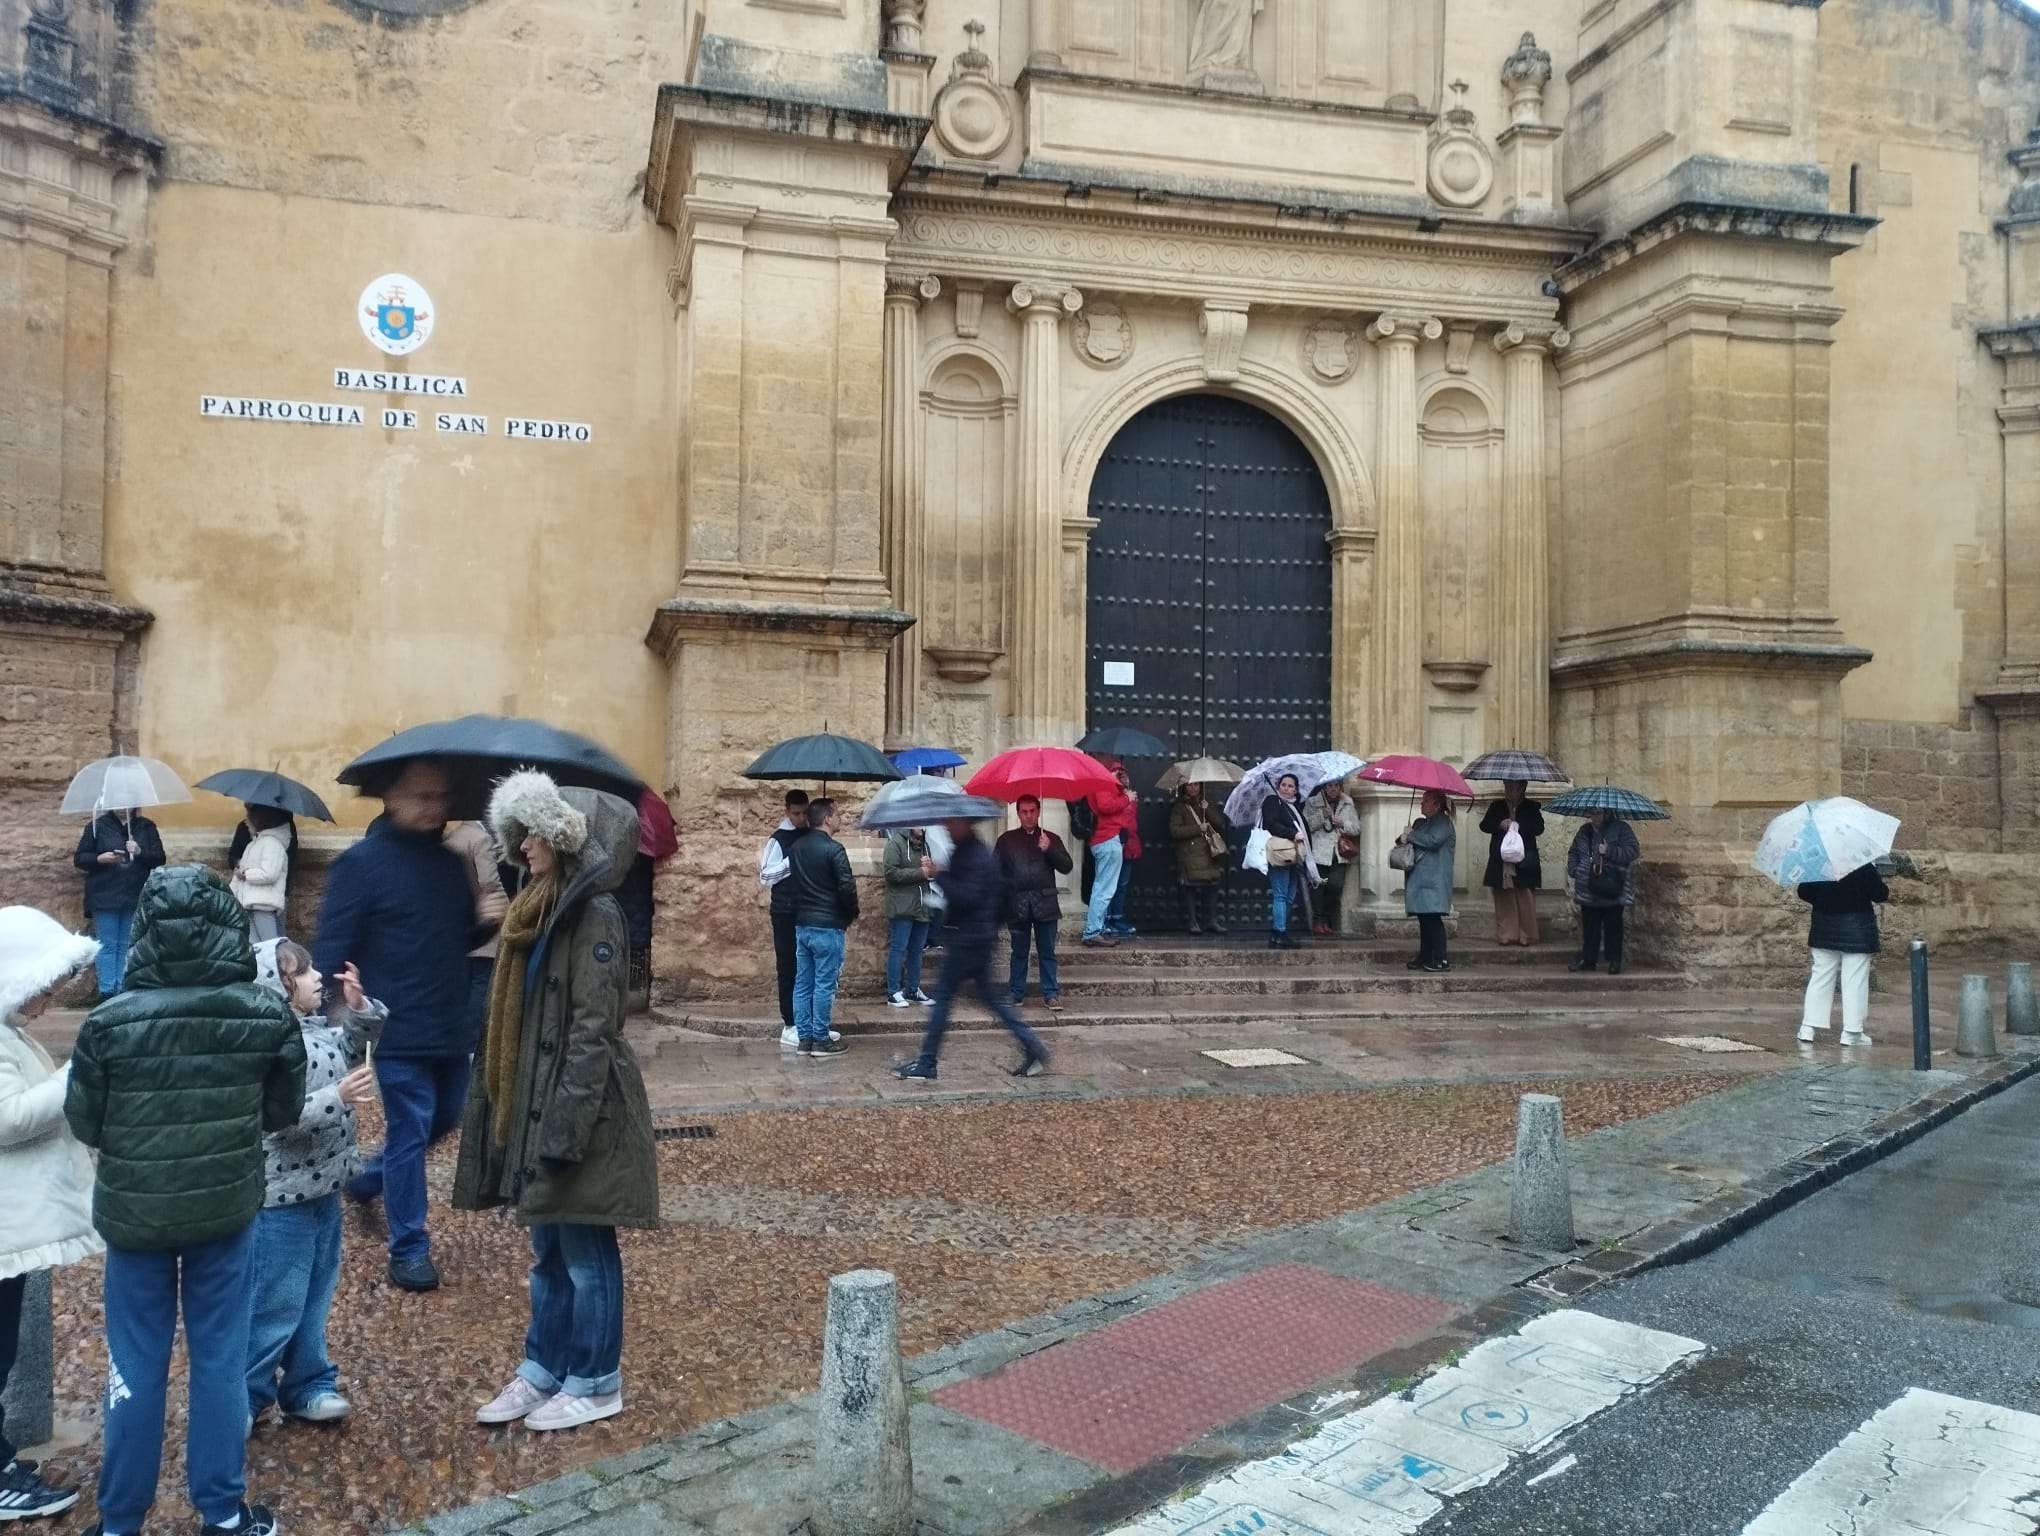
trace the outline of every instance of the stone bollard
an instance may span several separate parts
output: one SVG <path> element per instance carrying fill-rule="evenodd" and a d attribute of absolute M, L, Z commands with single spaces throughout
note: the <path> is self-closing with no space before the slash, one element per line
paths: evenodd
<path fill-rule="evenodd" d="M 2008 965 L 2006 1016 L 2007 1033 L 2018 1035 L 2040 1035 L 2040 1004 L 2036 1004 L 2033 982 L 2033 966 L 2027 962 L 2015 962 Z"/>
<path fill-rule="evenodd" d="M 1988 977 L 1974 974 L 1963 976 L 1955 1051 L 1958 1056 L 1981 1058 L 1995 1057 L 1999 1054 L 1994 1035 Z"/>
<path fill-rule="evenodd" d="M 1516 1144 L 1512 1161 L 1510 1235 L 1513 1241 L 1551 1253 L 1569 1250 L 1575 1241 L 1567 1151 L 1563 1132 L 1561 1100 L 1546 1094 L 1525 1094 L 1520 1097 Z"/>
<path fill-rule="evenodd" d="M 53 1352 L 50 1271 L 40 1270 L 29 1273 L 24 1291 L 18 1356 L 8 1378 L 4 1399 L 5 1419 L 8 1435 L 24 1450 L 49 1440 L 53 1432 Z"/>
<path fill-rule="evenodd" d="M 860 1269 L 831 1278 L 819 1404 L 814 1508 L 810 1523 L 813 1536 L 911 1536 L 915 1524 L 908 1409 L 899 1349 L 896 1280 L 889 1272 Z"/>

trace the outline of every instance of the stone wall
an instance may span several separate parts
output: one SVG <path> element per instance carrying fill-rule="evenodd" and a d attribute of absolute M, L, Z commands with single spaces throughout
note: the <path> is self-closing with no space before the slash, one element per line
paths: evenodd
<path fill-rule="evenodd" d="M 1987 711 L 1971 710 L 1961 728 L 1922 723 L 1849 721 L 1843 729 L 1841 790 L 1901 818 L 1900 848 L 1972 853 L 1998 852 L 2001 820 L 1998 772 L 1998 732 Z"/>

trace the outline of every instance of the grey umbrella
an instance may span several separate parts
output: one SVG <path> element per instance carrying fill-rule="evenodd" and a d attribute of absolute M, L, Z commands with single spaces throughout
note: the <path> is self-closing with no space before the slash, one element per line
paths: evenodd
<path fill-rule="evenodd" d="M 633 770 L 614 754 L 588 738 L 537 720 L 472 714 L 458 719 L 422 725 L 400 732 L 353 760 L 337 774 L 338 781 L 374 796 L 385 790 L 411 761 L 429 761 L 446 772 L 453 783 L 453 815 L 459 820 L 485 817 L 493 781 L 521 768 L 538 768 L 561 785 L 604 791 L 635 804 L 644 786 Z"/>
<path fill-rule="evenodd" d="M 868 806 L 857 822 L 860 829 L 877 832 L 934 825 L 949 819 L 990 820 L 1002 817 L 1005 807 L 998 802 L 986 798 L 964 794 L 946 794 L 918 791 L 900 793 L 890 797 L 885 804 Z"/>

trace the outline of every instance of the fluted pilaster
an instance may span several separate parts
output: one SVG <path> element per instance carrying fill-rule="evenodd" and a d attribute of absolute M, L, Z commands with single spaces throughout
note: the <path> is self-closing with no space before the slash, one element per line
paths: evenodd
<path fill-rule="evenodd" d="M 920 617 L 923 602 L 924 544 L 921 445 L 918 312 L 922 303 L 939 295 L 940 283 L 932 274 L 888 273 L 883 323 L 884 427 L 880 458 L 882 556 L 893 602 L 898 610 Z M 888 745 L 909 745 L 917 728 L 921 677 L 921 640 L 918 628 L 900 633 L 888 653 L 886 723 Z"/>
<path fill-rule="evenodd" d="M 1511 323 L 1493 338 L 1505 361 L 1504 439 L 1499 532 L 1499 568 L 1496 574 L 1496 746 L 1546 751 L 1550 726 L 1549 693 L 1550 639 L 1547 482 L 1545 444 L 1545 372 L 1547 355 L 1568 345 L 1570 337 L 1558 326 Z"/>
<path fill-rule="evenodd" d="M 1074 289 L 1023 282 L 1014 286 L 1006 303 L 1020 319 L 1022 332 L 1019 386 L 1013 641 L 1010 657 L 1013 692 L 1012 744 L 1048 740 L 1068 710 L 1060 689 L 1063 631 L 1061 619 L 1062 504 L 1060 462 L 1060 325 L 1082 307 L 1082 296 Z"/>
<path fill-rule="evenodd" d="M 1378 530 L 1375 555 L 1377 636 L 1372 746 L 1380 752 L 1417 752 L 1423 748 L 1422 690 L 1422 564 L 1416 376 L 1416 354 L 1419 343 L 1442 336 L 1442 322 L 1428 315 L 1389 311 L 1378 316 L 1366 333 L 1381 350 L 1377 456 Z"/>

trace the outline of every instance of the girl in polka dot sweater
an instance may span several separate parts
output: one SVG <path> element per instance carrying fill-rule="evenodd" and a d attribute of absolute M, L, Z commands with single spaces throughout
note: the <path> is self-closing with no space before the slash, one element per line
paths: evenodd
<path fill-rule="evenodd" d="M 256 1227 L 248 1377 L 250 1428 L 273 1405 L 290 1417 L 323 1423 L 346 1417 L 352 1406 L 337 1391 L 337 1371 L 326 1353 L 326 1319 L 341 1267 L 341 1188 L 359 1170 L 354 1109 L 376 1097 L 372 1069 L 363 1063 L 387 1016 L 387 1008 L 365 997 L 352 964 L 337 978 L 339 998 L 324 1014 L 325 982 L 305 949 L 286 939 L 256 945 L 257 980 L 285 997 L 301 1022 L 307 1064 L 305 1105 L 296 1127 L 264 1136 L 266 1193 Z"/>

